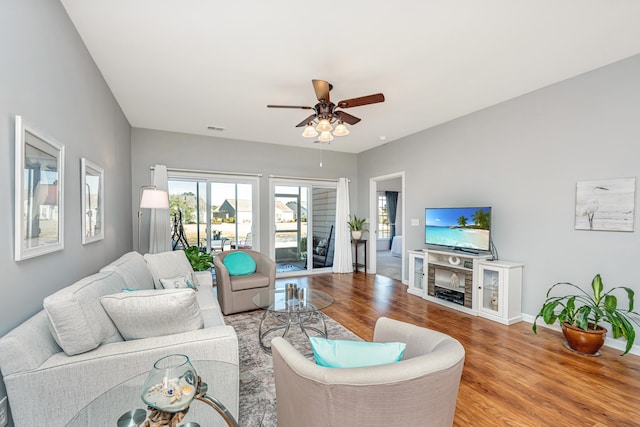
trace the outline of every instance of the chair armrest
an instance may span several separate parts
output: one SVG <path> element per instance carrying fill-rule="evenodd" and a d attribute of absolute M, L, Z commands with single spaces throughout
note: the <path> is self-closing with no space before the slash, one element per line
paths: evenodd
<path fill-rule="evenodd" d="M 264 254 L 258 252 L 254 252 L 254 259 L 256 262 L 256 272 L 263 274 L 269 277 L 269 281 L 270 285 L 275 283 L 276 267 L 275 262 Z"/>

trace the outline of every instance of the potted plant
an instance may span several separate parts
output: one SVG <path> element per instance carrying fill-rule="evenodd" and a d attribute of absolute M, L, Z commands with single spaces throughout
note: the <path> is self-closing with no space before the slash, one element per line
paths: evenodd
<path fill-rule="evenodd" d="M 557 322 L 561 325 L 568 346 L 577 352 L 591 355 L 595 355 L 603 344 L 607 330 L 601 326 L 599 322 L 606 322 L 610 324 L 614 338 L 623 337 L 627 344 L 623 355 L 629 352 L 635 342 L 635 331 L 633 323 L 640 325 L 634 317 L 639 315 L 634 311 L 634 291 L 627 287 L 615 287 L 605 292 L 601 277 L 598 273 L 591 282 L 591 294 L 571 283 L 561 282 L 554 284 L 547 292 L 545 301 L 533 324 L 533 332 L 537 333 L 536 320 L 541 317 L 547 325 Z M 618 297 L 613 293 L 626 294 L 627 304 L 618 307 Z M 572 288 L 578 292 L 573 294 L 553 295 L 563 288 Z"/>
<path fill-rule="evenodd" d="M 351 232 L 353 240 L 359 240 L 362 236 L 363 227 L 366 221 L 366 218 L 359 218 L 354 214 L 352 219 L 350 214 L 349 216 L 349 220 L 347 223 Z"/>
<path fill-rule="evenodd" d="M 196 246 L 191 246 L 184 249 L 185 254 L 191 265 L 194 271 L 209 271 L 212 265 L 213 258 L 210 254 L 200 250 L 200 248 Z"/>

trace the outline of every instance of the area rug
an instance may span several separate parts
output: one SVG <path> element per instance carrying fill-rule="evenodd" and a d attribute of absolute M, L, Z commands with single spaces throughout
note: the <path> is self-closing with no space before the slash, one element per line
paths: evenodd
<path fill-rule="evenodd" d="M 225 316 L 225 322 L 236 330 L 239 342 L 240 371 L 239 408 L 239 425 L 243 427 L 277 427 L 276 400 L 272 358 L 260 348 L 258 337 L 258 326 L 263 313 L 260 309 L 250 312 Z M 361 340 L 356 335 L 329 317 L 323 314 L 327 327 L 329 339 Z M 297 327 L 291 330 L 285 338 L 304 355 L 311 352 L 308 340 Z"/>

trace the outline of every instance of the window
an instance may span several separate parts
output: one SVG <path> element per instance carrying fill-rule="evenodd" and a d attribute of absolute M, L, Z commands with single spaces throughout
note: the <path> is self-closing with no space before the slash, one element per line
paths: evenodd
<path fill-rule="evenodd" d="M 378 202 L 377 206 L 378 216 L 378 225 L 377 223 L 378 232 L 377 239 L 390 239 L 390 223 L 388 215 L 386 197 L 384 193 L 378 193 Z"/>

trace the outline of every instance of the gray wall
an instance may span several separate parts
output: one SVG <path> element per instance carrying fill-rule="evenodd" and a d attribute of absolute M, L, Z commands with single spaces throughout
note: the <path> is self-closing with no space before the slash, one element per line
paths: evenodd
<path fill-rule="evenodd" d="M 346 177 L 351 179 L 350 187 L 351 205 L 354 206 L 358 189 L 356 173 L 356 155 L 352 154 L 253 142 L 144 129 L 134 128 L 132 132 L 132 182 L 131 201 L 134 206 L 138 205 L 139 187 L 151 184 L 150 167 L 156 164 L 164 164 L 169 168 L 224 172 L 236 172 L 261 174 L 259 199 L 260 209 L 260 251 L 268 253 L 269 232 L 273 229 L 269 225 L 269 175 L 289 176 L 315 178 L 331 178 Z M 148 215 L 143 217 L 143 224 L 141 230 L 141 246 L 144 251 L 148 246 Z M 133 232 L 137 234 L 137 216 L 132 214 Z"/>
<path fill-rule="evenodd" d="M 41 0 L 12 0 L 3 2 L 0 8 L 0 51 L 2 59 L 0 70 L 0 172 L 0 199 L 6 204 L 0 211 L 0 223 L 3 227 L 0 245 L 0 268 L 3 278 L 0 282 L 0 337 L 41 309 L 44 297 L 82 277 L 97 271 L 100 267 L 131 249 L 130 154 L 130 127 L 59 1 Z M 36 129 L 66 146 L 65 187 L 64 250 L 18 262 L 14 261 L 14 117 L 19 114 Z M 80 157 L 85 157 L 105 169 L 105 239 L 85 246 L 81 244 Z M 4 385 L 0 384 L 0 398 L 6 395 Z"/>
<path fill-rule="evenodd" d="M 578 180 L 637 177 L 640 171 L 640 55 L 540 90 L 362 153 L 358 157 L 358 178 L 362 189 L 372 177 L 405 170 L 406 223 L 405 234 L 406 248 L 423 248 L 424 207 L 489 205 L 493 207 L 493 237 L 501 259 L 525 262 L 523 290 L 523 313 L 536 315 L 548 286 L 558 281 L 570 281 L 588 287 L 595 273 L 601 273 L 606 286 L 628 285 L 640 295 L 640 281 L 634 267 L 640 256 L 640 239 L 637 232 L 594 232 L 574 230 L 575 188 Z M 359 212 L 367 210 L 367 191 L 361 191 L 358 198 Z M 420 227 L 411 227 L 411 218 L 420 218 Z M 636 201 L 635 229 L 639 229 Z"/>

